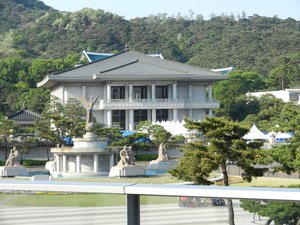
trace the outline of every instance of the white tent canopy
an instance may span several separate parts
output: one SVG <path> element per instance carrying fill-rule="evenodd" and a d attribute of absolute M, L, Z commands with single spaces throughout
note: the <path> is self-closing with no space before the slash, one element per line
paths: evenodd
<path fill-rule="evenodd" d="M 156 122 L 152 124 L 162 125 L 166 130 L 172 134 L 172 136 L 181 135 L 185 136 L 188 132 L 188 131 L 189 130 L 184 127 L 185 123 L 185 121 L 163 121 L 159 122 Z"/>
<path fill-rule="evenodd" d="M 257 128 L 255 124 L 251 127 L 251 128 L 249 132 L 245 135 L 244 134 L 243 139 L 250 140 L 264 140 L 268 139 L 267 135 L 266 135 Z"/>

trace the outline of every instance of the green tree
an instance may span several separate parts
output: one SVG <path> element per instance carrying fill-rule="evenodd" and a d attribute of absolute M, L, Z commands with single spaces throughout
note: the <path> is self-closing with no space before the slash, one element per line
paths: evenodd
<path fill-rule="evenodd" d="M 171 171 L 172 176 L 185 180 L 192 181 L 197 184 L 207 184 L 211 183 L 208 179 L 209 174 L 216 169 L 221 168 L 223 177 L 224 185 L 229 187 L 229 180 L 227 168 L 228 162 L 235 162 L 237 166 L 243 169 L 242 178 L 247 181 L 251 181 L 252 176 L 262 176 L 266 169 L 255 168 L 256 160 L 261 151 L 259 148 L 261 147 L 261 143 L 255 142 L 247 143 L 242 137 L 249 131 L 238 123 L 232 121 L 222 117 L 220 118 L 208 118 L 202 122 L 194 122 L 186 119 L 186 128 L 194 130 L 198 130 L 199 133 L 203 133 L 205 138 L 201 141 L 187 144 L 184 148 L 184 155 L 177 168 Z M 234 225 L 234 213 L 231 199 L 228 199 L 229 223 L 230 225 Z"/>
<path fill-rule="evenodd" d="M 85 132 L 85 120 L 84 118 L 86 114 L 84 108 L 77 99 L 69 99 L 67 103 L 63 105 L 57 100 L 52 100 L 47 106 L 42 114 L 42 118 L 36 123 L 36 127 L 41 137 L 54 142 L 61 142 L 63 138 L 67 136 L 74 137 L 82 136 Z"/>
<path fill-rule="evenodd" d="M 245 210 L 255 213 L 261 216 L 266 216 L 269 218 L 266 224 L 270 224 L 273 220 L 275 225 L 280 225 L 284 224 L 289 225 L 298 225 L 300 222 L 300 203 L 294 202 L 282 202 L 268 201 L 270 202 L 262 201 L 242 200 L 241 203 L 241 207 Z M 298 186 L 289 186 L 292 188 L 300 188 L 299 184 Z"/>
<path fill-rule="evenodd" d="M 42 113 L 46 105 L 47 104 L 48 104 L 50 96 L 49 90 L 45 90 L 40 88 L 35 88 L 37 89 L 29 89 L 29 91 L 22 94 L 18 100 L 17 104 L 16 104 L 19 109 L 21 108 L 24 102 L 25 102 L 26 108 L 34 112 L 41 113 Z"/>
<path fill-rule="evenodd" d="M 160 143 L 164 143 L 166 144 L 168 143 L 171 136 L 171 133 L 166 130 L 165 129 L 164 127 L 160 125 L 154 124 L 153 125 L 151 121 L 141 121 L 137 126 L 136 128 L 137 132 L 143 133 L 146 134 L 146 138 L 149 140 L 151 139 L 154 144 L 159 145 Z"/>
<path fill-rule="evenodd" d="M 258 73 L 251 72 L 233 71 L 228 75 L 228 79 L 221 81 L 214 85 L 214 98 L 220 100 L 221 106 L 221 110 L 216 110 L 224 115 L 232 116 L 233 120 L 239 119 L 236 114 L 240 113 L 239 109 L 234 111 L 234 107 L 237 102 L 240 104 L 241 97 L 240 96 L 245 94 L 249 92 L 260 90 L 265 88 L 265 83 L 263 77 L 257 74 Z"/>
<path fill-rule="evenodd" d="M 269 75 L 268 78 L 268 83 L 273 87 L 283 90 L 290 86 L 294 83 L 300 81 L 299 75 L 300 71 L 300 55 L 299 53 L 295 53 L 287 56 L 284 56 L 281 60 L 280 58 L 281 64 L 280 64 L 271 70 Z"/>
<path fill-rule="evenodd" d="M 10 141 L 10 137 L 13 133 L 14 129 L 13 121 L 6 119 L 6 117 L 5 117 L 0 114 L 0 142 L 4 143 L 5 147 L 5 158 L 7 158 L 8 152 L 8 148 L 7 146 Z"/>

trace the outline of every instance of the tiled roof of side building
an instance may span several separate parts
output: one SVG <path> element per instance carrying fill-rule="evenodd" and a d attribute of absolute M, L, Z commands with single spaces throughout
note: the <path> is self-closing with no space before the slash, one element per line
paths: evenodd
<path fill-rule="evenodd" d="M 36 121 L 40 119 L 41 117 L 41 115 L 39 114 L 23 108 L 19 111 L 15 113 L 8 116 L 7 118 L 14 121 L 18 122 L 27 121 L 25 122 L 32 121 Z"/>

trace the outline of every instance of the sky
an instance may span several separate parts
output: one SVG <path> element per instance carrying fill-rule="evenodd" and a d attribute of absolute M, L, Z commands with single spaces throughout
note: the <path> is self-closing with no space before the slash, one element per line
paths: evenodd
<path fill-rule="evenodd" d="M 150 15 L 156 15 L 165 13 L 169 16 L 176 16 L 180 13 L 181 16 L 186 16 L 190 15 L 190 11 L 193 11 L 195 15 L 202 15 L 206 19 L 210 19 L 212 14 L 217 15 L 225 14 L 230 15 L 232 14 L 236 16 L 245 12 L 247 17 L 256 14 L 269 17 L 277 16 L 282 19 L 290 17 L 300 21 L 300 0 L 42 0 L 45 4 L 61 11 L 68 11 L 72 12 L 77 11 L 85 7 L 96 9 L 101 9 L 108 12 L 122 16 L 126 19 L 132 19 L 138 17 L 146 17 Z"/>

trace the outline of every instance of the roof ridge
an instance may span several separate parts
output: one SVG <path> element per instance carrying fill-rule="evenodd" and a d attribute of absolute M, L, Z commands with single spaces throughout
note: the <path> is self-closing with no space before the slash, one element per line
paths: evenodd
<path fill-rule="evenodd" d="M 115 54 L 114 54 L 108 57 L 95 61 L 91 62 L 81 65 L 77 66 L 78 67 L 73 67 L 69 69 L 61 71 L 55 72 L 49 75 L 57 75 L 62 73 L 67 72 L 74 70 L 78 68 L 84 67 L 89 65 L 97 63 L 101 61 L 103 61 L 107 59 L 109 59 L 113 57 L 115 57 L 124 53 L 130 50 L 125 50 L 119 53 Z"/>

